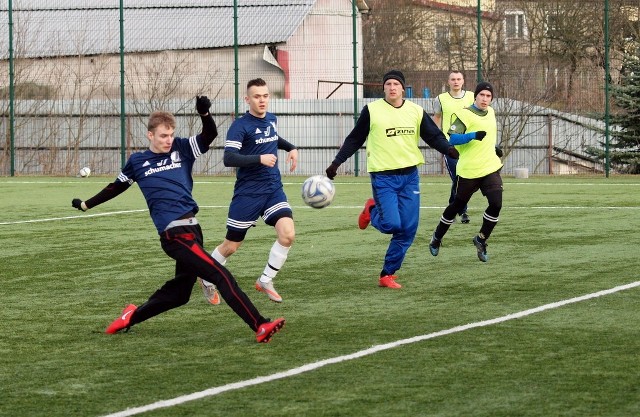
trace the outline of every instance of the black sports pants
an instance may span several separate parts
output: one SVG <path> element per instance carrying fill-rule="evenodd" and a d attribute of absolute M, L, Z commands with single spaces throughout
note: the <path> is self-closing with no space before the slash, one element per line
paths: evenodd
<path fill-rule="evenodd" d="M 216 285 L 222 297 L 235 313 L 240 316 L 255 332 L 261 324 L 270 321 L 264 317 L 260 313 L 240 287 L 230 271 L 212 258 L 203 247 L 203 234 L 199 224 L 169 228 L 160 235 L 161 246 L 165 253 L 176 261 L 175 276 L 169 280 L 159 289 L 142 305 L 137 309 L 131 320 L 131 324 L 138 323 L 171 309 L 184 305 L 189 301 L 197 276 Z"/>

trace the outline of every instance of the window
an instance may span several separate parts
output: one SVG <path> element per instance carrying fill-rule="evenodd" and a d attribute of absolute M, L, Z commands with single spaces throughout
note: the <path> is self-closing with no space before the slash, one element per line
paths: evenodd
<path fill-rule="evenodd" d="M 504 26 L 505 32 L 505 37 L 508 39 L 523 39 L 528 36 L 528 32 L 526 27 L 525 20 L 524 11 L 509 11 L 505 12 Z"/>
<path fill-rule="evenodd" d="M 561 17 L 557 14 L 548 14 L 546 18 L 546 31 L 547 35 L 552 36 L 553 36 L 558 33 L 561 29 Z"/>
<path fill-rule="evenodd" d="M 436 51 L 440 53 L 444 53 L 449 51 L 449 26 L 436 26 Z"/>
<path fill-rule="evenodd" d="M 448 26 L 440 25 L 436 27 L 436 33 L 435 37 L 436 45 L 436 51 L 440 53 L 445 53 L 454 52 L 459 49 L 461 49 L 464 39 L 464 30 L 458 26 Z"/>

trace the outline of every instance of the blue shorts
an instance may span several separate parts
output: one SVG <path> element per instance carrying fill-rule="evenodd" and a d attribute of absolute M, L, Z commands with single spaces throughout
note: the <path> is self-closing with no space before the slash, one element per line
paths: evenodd
<path fill-rule="evenodd" d="M 258 218 L 262 216 L 265 223 L 274 227 L 278 219 L 285 217 L 292 217 L 292 209 L 282 188 L 281 188 L 269 194 L 234 195 L 229 208 L 227 223 L 227 229 L 245 234 L 248 229 L 255 226 Z"/>

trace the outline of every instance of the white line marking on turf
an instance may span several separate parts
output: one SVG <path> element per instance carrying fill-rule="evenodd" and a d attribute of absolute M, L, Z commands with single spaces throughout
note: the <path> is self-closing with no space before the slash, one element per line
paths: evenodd
<path fill-rule="evenodd" d="M 111 212 L 60 217 L 10 221 L 4 221 L 0 222 L 0 226 L 5 225 L 11 225 L 66 220 L 70 220 L 95 217 L 99 217 L 123 214 L 137 213 L 149 211 L 146 209 L 137 209 L 135 210 L 127 210 Z M 535 210 L 537 209 L 542 210 L 603 210 L 607 209 L 616 210 L 640 210 L 640 206 L 545 206 L 503 206 L 504 209 Z M 355 206 L 338 205 L 325 208 L 325 210 L 348 209 L 362 209 L 361 205 Z M 217 209 L 227 209 L 228 205 L 201 205 L 200 208 Z M 420 209 L 430 209 L 443 210 L 445 206 L 421 206 Z M 301 209 L 318 210 L 307 206 L 298 206 L 292 205 L 292 208 L 297 210 Z M 470 207 L 473 210 L 479 210 L 482 208 Z"/>
<path fill-rule="evenodd" d="M 90 214 L 70 216 L 51 218 L 35 219 L 6 222 L 0 222 L 0 225 L 23 224 L 26 223 L 33 223 L 53 221 L 62 220 L 66 220 L 82 218 L 98 217 L 114 215 L 120 214 L 124 214 L 142 212 L 146 212 L 149 210 L 143 209 L 137 210 L 130 210 L 113 212 L 103 213 Z"/>
<path fill-rule="evenodd" d="M 496 324 L 564 306 L 634 288 L 640 286 L 640 280 L 632 283 L 593 293 L 544 305 L 534 308 L 492 319 L 467 324 L 440 331 L 376 346 L 350 354 L 318 361 L 285 371 L 233 383 L 178 397 L 168 400 L 163 400 L 143 406 L 129 409 L 104 416 L 105 417 L 122 417 L 131 416 L 158 409 L 179 405 L 183 403 L 217 395 L 222 393 L 298 375 L 307 372 L 329 365 L 355 359 L 408 344 L 411 344 L 472 329 Z"/>
<path fill-rule="evenodd" d="M 84 185 L 88 183 L 97 184 L 104 184 L 105 181 L 109 182 L 108 178 L 104 179 L 99 177 L 88 179 L 81 179 L 77 176 L 75 180 L 71 179 L 55 181 L 30 180 L 22 180 L 0 179 L 0 185 L 4 185 L 8 186 L 12 185 L 49 184 L 59 184 Z M 556 182 L 521 182 L 511 181 L 508 177 L 503 175 L 503 179 L 506 180 L 505 185 L 546 186 L 589 186 L 587 187 L 602 186 L 608 187 L 617 186 L 630 186 L 635 187 L 640 186 L 640 183 L 626 183 L 606 182 L 588 183 Z M 332 181 L 337 185 L 341 185 L 370 186 L 370 181 L 355 182 L 351 182 L 350 179 L 355 177 L 347 177 L 342 181 L 339 179 Z M 235 178 L 227 181 L 202 180 L 194 179 L 194 184 L 232 185 L 235 184 Z M 420 181 L 421 185 L 432 186 L 451 186 L 451 182 L 442 182 Z M 297 180 L 293 180 L 283 179 L 283 185 L 302 185 L 304 178 Z M 369 180 L 368 173 L 366 179 Z M 360 178 L 366 178 L 361 176 Z"/>

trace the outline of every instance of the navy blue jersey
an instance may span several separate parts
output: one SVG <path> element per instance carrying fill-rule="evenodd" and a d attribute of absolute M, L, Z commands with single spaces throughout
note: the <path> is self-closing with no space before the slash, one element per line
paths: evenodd
<path fill-rule="evenodd" d="M 132 154 L 117 178 L 115 182 L 137 182 L 145 198 L 153 221 L 159 233 L 163 232 L 168 224 L 190 212 L 197 213 L 199 208 L 192 196 L 193 183 L 192 170 L 195 160 L 204 153 L 208 151 L 209 147 L 199 143 L 196 136 L 188 138 L 175 138 L 169 153 L 155 153 L 149 150 Z"/>
<path fill-rule="evenodd" d="M 247 155 L 278 154 L 278 148 L 277 117 L 273 114 L 267 112 L 264 118 L 258 118 L 246 112 L 243 117 L 236 119 L 229 128 L 226 139 L 224 151 Z M 268 167 L 259 163 L 251 166 L 238 167 L 236 174 L 237 180 L 235 185 L 234 192 L 244 194 L 249 193 L 270 193 L 277 189 L 282 187 L 281 177 L 277 162 L 274 167 Z"/>

